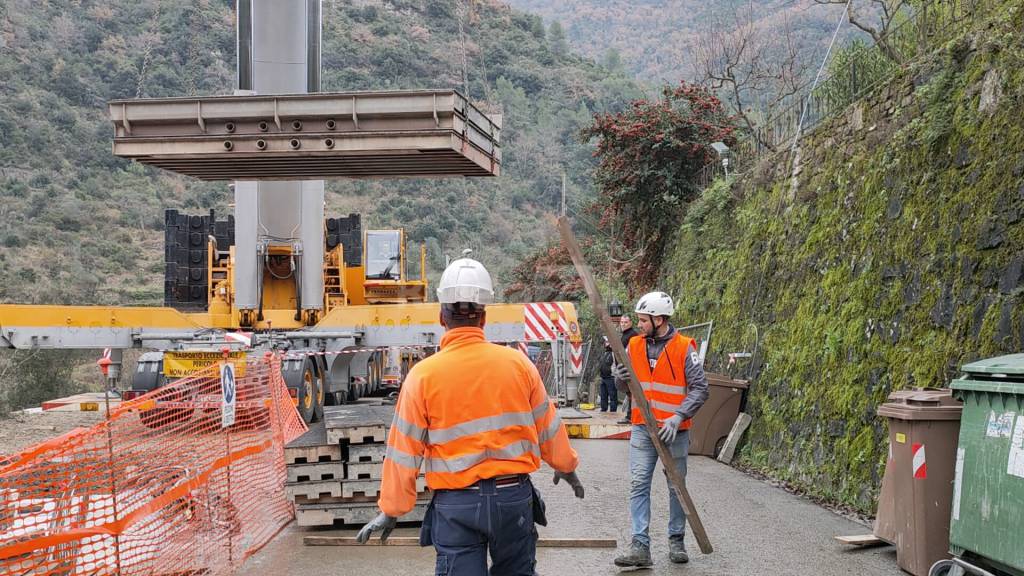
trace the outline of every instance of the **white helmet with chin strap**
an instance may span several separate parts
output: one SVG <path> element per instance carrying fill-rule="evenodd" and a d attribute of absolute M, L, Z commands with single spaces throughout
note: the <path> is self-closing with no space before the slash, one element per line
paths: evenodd
<path fill-rule="evenodd" d="M 487 270 L 480 262 L 467 257 L 472 251 L 467 249 L 463 251 L 463 257 L 450 263 L 444 271 L 437 289 L 438 301 L 442 304 L 468 303 L 480 306 L 493 303 L 494 295 L 492 280 Z"/>
<path fill-rule="evenodd" d="M 635 310 L 637 314 L 644 314 L 652 316 L 671 316 L 674 312 L 674 304 L 672 298 L 667 294 L 663 292 L 652 292 L 645 295 L 638 300 Z"/>

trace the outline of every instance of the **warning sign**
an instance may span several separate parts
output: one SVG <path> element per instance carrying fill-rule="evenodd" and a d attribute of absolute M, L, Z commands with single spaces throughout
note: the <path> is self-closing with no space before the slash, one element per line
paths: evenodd
<path fill-rule="evenodd" d="M 220 370 L 222 390 L 222 428 L 230 427 L 235 424 L 236 402 L 237 394 L 235 369 L 235 365 L 230 362 L 226 362 L 220 365 Z"/>
<path fill-rule="evenodd" d="M 189 376 L 198 371 L 217 365 L 224 360 L 223 352 L 203 351 L 176 351 L 174 352 L 165 352 L 163 358 L 163 374 L 168 378 L 181 378 Z M 234 351 L 229 353 L 228 357 L 235 366 L 236 377 L 244 377 L 246 356 L 244 351 Z"/>

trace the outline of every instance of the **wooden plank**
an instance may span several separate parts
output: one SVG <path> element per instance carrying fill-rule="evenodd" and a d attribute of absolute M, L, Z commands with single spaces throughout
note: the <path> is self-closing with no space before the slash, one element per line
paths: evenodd
<path fill-rule="evenodd" d="M 602 330 L 612 348 L 614 354 L 619 362 L 627 367 L 630 374 L 628 384 L 634 404 L 641 412 L 655 448 L 672 485 L 686 513 L 688 521 L 701 551 L 705 554 L 713 553 L 713 547 L 686 487 L 684 477 L 680 475 L 668 450 L 656 433 L 658 427 L 647 400 L 643 394 L 639 381 L 621 342 L 621 337 L 614 328 L 589 266 L 585 262 L 583 255 L 567 218 L 563 216 L 558 219 L 558 227 L 563 243 L 568 251 L 582 280 L 593 310 L 598 316 Z"/>
<path fill-rule="evenodd" d="M 542 538 L 538 539 L 537 546 L 544 548 L 617 548 L 617 541 L 613 539 L 577 538 Z M 311 546 L 361 546 L 353 536 L 304 536 L 303 541 L 304 545 Z M 381 546 L 420 546 L 419 537 L 392 536 L 383 545 L 378 538 L 372 538 L 364 545 Z"/>
<path fill-rule="evenodd" d="M 740 413 L 737 418 L 721 450 L 717 459 L 721 462 L 728 464 L 732 461 L 739 441 L 751 422 L 751 417 L 745 413 Z"/>
<path fill-rule="evenodd" d="M 887 543 L 873 534 L 866 534 L 864 535 L 838 536 L 833 537 L 838 541 L 849 546 L 862 547 L 869 547 L 882 545 L 886 545 Z"/>
<path fill-rule="evenodd" d="M 617 541 L 613 539 L 578 538 L 538 538 L 537 547 L 556 548 L 617 548 Z"/>

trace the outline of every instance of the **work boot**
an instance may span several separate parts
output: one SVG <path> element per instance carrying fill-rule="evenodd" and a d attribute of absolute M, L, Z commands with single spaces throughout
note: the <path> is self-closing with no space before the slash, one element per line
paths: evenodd
<path fill-rule="evenodd" d="M 634 539 L 631 544 L 630 549 L 627 553 L 614 559 L 614 565 L 621 567 L 648 567 L 653 565 L 649 546 L 645 545 L 638 540 Z"/>
<path fill-rule="evenodd" d="M 681 534 L 677 536 L 670 536 L 669 541 L 669 558 L 670 562 L 680 564 L 688 562 L 689 558 L 685 548 L 685 543 L 684 538 Z"/>

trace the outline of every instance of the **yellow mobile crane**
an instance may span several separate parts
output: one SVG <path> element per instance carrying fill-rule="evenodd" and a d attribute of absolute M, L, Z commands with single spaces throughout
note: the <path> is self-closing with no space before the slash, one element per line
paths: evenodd
<path fill-rule="evenodd" d="M 407 366 L 440 342 L 439 305 L 429 302 L 424 251 L 421 246 L 412 274 L 403 230 L 363 230 L 358 215 L 325 219 L 323 178 L 494 177 L 500 173 L 500 118 L 484 115 L 455 90 L 320 93 L 320 1 L 238 0 L 238 83 L 233 96 L 121 100 L 109 102 L 116 155 L 203 180 L 233 181 L 234 215 L 220 222 L 214 215 L 185 215 L 169 209 L 165 214 L 165 307 L 87 307 L 0 305 L 0 348 L 112 348 L 109 377 L 118 379 L 122 349 L 134 347 L 156 349 L 141 356 L 126 396 L 145 393 L 208 362 L 227 346 L 236 358 L 270 349 L 288 351 L 281 370 L 306 422 L 320 418 L 324 405 L 344 402 L 381 390 L 385 379 L 396 380 L 392 366 Z M 553 335 L 565 378 L 559 385 L 573 402 L 577 373 L 564 346 L 581 341 L 575 309 L 569 302 L 548 306 L 545 331 Z M 493 342 L 519 342 L 525 340 L 527 304 L 489 305 L 486 335 Z"/>

